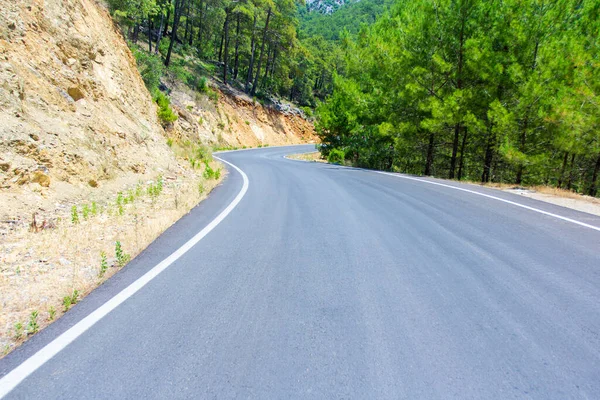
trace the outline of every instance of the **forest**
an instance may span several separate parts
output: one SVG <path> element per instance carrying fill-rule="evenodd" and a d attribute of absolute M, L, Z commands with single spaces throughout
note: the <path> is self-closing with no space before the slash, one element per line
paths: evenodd
<path fill-rule="evenodd" d="M 319 36 L 306 37 L 301 42 L 297 35 L 299 8 L 304 7 L 293 0 L 108 0 L 110 10 L 124 30 L 129 41 L 134 45 L 142 43 L 147 47 L 146 54 L 140 57 L 144 63 L 153 64 L 147 56 L 152 55 L 160 59 L 166 68 L 177 68 L 172 65 L 174 53 L 183 57 L 193 57 L 210 62 L 214 68 L 210 72 L 223 83 L 235 86 L 260 99 L 267 99 L 271 94 L 284 97 L 300 105 L 313 108 L 331 92 L 333 87 L 333 74 L 338 72 L 338 63 L 343 62 L 343 54 L 335 43 L 328 42 Z"/>
<path fill-rule="evenodd" d="M 260 99 L 280 96 L 316 112 L 316 127 L 322 141 L 320 149 L 325 157 L 334 149 L 344 157 L 344 162 L 355 166 L 471 181 L 512 183 L 519 185 L 551 185 L 595 196 L 598 192 L 600 165 L 599 47 L 600 3 L 590 0 L 364 0 L 347 4 L 332 14 L 322 15 L 293 0 L 109 0 L 109 5 L 133 44 L 142 38 L 148 54 L 157 57 L 165 67 L 172 68 L 172 54 L 191 55 L 214 65 L 213 75 L 223 83 L 235 86 Z"/>
<path fill-rule="evenodd" d="M 598 192 L 598 176 L 600 172 L 600 125 L 599 2 L 591 0 L 513 0 L 491 1 L 461 0 L 405 0 L 396 2 L 391 10 L 370 26 L 362 28 L 355 38 L 343 38 L 341 42 L 345 57 L 344 74 L 335 74 L 333 93 L 318 108 L 318 128 L 323 142 L 321 150 L 326 156 L 333 149 L 341 151 L 347 162 L 357 166 L 464 180 L 531 185 L 542 184 L 560 187 L 595 196 Z"/>

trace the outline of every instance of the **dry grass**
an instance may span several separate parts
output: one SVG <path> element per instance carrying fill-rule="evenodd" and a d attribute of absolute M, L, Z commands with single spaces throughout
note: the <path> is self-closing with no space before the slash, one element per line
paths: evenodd
<path fill-rule="evenodd" d="M 323 159 L 320 152 L 316 151 L 317 152 L 306 153 L 294 154 L 286 156 L 291 159 L 292 159 L 315 162 L 322 162 L 326 163 L 327 161 Z"/>
<path fill-rule="evenodd" d="M 38 322 L 41 329 L 50 323 L 50 308 L 56 310 L 55 319 L 64 313 L 61 300 L 75 289 L 80 292 L 80 299 L 119 270 L 115 257 L 115 242 L 120 241 L 125 252 L 133 258 L 166 229 L 185 214 L 208 194 L 223 179 L 203 179 L 202 168 L 195 170 L 188 169 L 177 177 L 165 177 L 162 193 L 156 196 L 148 195 L 148 187 L 156 185 L 156 181 L 141 182 L 135 187 L 123 188 L 122 197 L 133 194 L 135 200 L 119 207 L 117 203 L 117 193 L 110 193 L 105 204 L 98 204 L 100 212 L 84 220 L 81 211 L 84 204 L 78 205 L 80 223 L 72 223 L 70 210 L 59 216 L 56 227 L 35 233 L 25 226 L 14 228 L 4 235 L 0 248 L 0 303 L 2 307 L 0 314 L 0 356 L 8 353 L 28 337 L 26 332 L 21 338 L 16 338 L 15 325 L 21 323 L 26 331 L 29 317 L 34 310 L 39 312 Z M 106 253 L 109 267 L 103 277 L 99 277 L 102 252 Z M 210 164 L 215 169 L 220 167 L 216 161 Z"/>

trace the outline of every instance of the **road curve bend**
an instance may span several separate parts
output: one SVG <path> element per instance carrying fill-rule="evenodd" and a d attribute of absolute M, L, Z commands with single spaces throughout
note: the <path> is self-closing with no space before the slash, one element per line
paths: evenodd
<path fill-rule="evenodd" d="M 600 227 L 600 218 L 499 191 L 430 179 L 412 180 L 359 169 L 285 159 L 286 154 L 312 150 L 311 145 L 219 153 L 219 157 L 230 164 L 227 180 L 202 203 L 168 230 L 125 268 L 73 308 L 65 316 L 0 361 L 0 394 L 14 370 L 49 348 L 61 337 L 169 258 L 212 223 L 212 228 L 154 276 L 42 363 L 35 364 L 5 397 L 9 399 L 119 398 L 154 399 L 198 398 L 507 399 L 600 399 L 600 232 L 585 226 Z"/>

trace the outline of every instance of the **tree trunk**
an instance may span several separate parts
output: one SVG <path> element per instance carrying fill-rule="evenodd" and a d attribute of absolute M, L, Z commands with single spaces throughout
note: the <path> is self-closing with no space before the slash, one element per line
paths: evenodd
<path fill-rule="evenodd" d="M 226 10 L 226 16 L 224 24 L 224 30 L 223 34 L 224 38 L 224 52 L 223 75 L 223 80 L 224 84 L 227 84 L 227 68 L 228 56 L 229 34 L 229 21 L 231 13 L 228 7 Z"/>
<path fill-rule="evenodd" d="M 462 88 L 462 76 L 463 64 L 464 42 L 464 35 L 465 21 L 466 17 L 463 15 L 459 39 L 458 65 L 457 66 L 457 79 L 456 88 L 460 91 Z M 455 175 L 456 162 L 461 126 L 460 122 L 455 125 L 454 132 L 454 136 L 450 169 L 449 176 L 450 179 L 453 179 Z"/>
<path fill-rule="evenodd" d="M 432 172 L 432 168 L 434 152 L 434 142 L 435 136 L 433 132 L 430 132 L 427 150 L 427 155 L 424 173 L 424 175 L 429 176 L 431 176 Z"/>
<path fill-rule="evenodd" d="M 252 80 L 253 72 L 253 68 L 255 56 L 255 49 L 256 45 L 255 40 L 255 32 L 257 20 L 257 17 L 256 12 L 254 15 L 252 32 L 251 39 L 251 53 L 249 65 L 248 69 L 248 73 L 246 79 L 246 92 L 248 92 L 250 88 L 250 84 Z"/>
<path fill-rule="evenodd" d="M 222 31 L 221 36 L 219 47 L 218 61 L 221 62 L 222 62 L 222 57 L 224 41 L 224 35 Z"/>
<path fill-rule="evenodd" d="M 467 127 L 464 127 L 464 132 L 462 140 L 460 154 L 459 167 L 457 179 L 460 181 L 462 178 L 463 171 L 464 167 L 464 156 L 466 144 L 467 139 L 468 131 Z"/>
<path fill-rule="evenodd" d="M 588 194 L 591 196 L 595 197 L 597 194 L 597 181 L 600 170 L 600 154 L 599 154 L 595 165 L 592 178 L 591 183 Z"/>
<path fill-rule="evenodd" d="M 489 134 L 485 153 L 483 171 L 481 179 L 482 183 L 489 182 L 491 179 L 491 171 L 495 150 L 495 143 L 496 139 L 495 134 L 490 132 Z"/>
<path fill-rule="evenodd" d="M 265 71 L 262 80 L 262 86 L 265 87 L 266 85 L 266 81 L 268 74 L 270 66 L 270 62 L 272 53 L 272 47 L 270 43 L 267 50 L 267 58 L 265 67 Z"/>
<path fill-rule="evenodd" d="M 169 0 L 167 3 L 167 12 L 165 22 L 164 29 L 162 33 L 162 37 L 167 36 L 168 32 L 169 19 L 170 19 L 171 12 L 171 8 L 170 6 L 172 2 L 173 1 Z"/>
<path fill-rule="evenodd" d="M 165 17 L 162 11 L 161 12 L 161 16 L 160 25 L 159 29 L 157 33 L 157 39 L 155 49 L 155 54 L 159 54 L 159 48 L 160 44 L 163 34 L 163 25 Z"/>
<path fill-rule="evenodd" d="M 259 54 L 257 69 L 254 81 L 251 92 L 251 96 L 255 95 L 259 79 L 264 49 L 267 38 L 268 27 L 272 11 L 270 7 L 268 10 L 267 17 L 263 34 L 263 39 L 261 45 L 261 50 Z"/>
<path fill-rule="evenodd" d="M 566 169 L 568 158 L 569 153 L 567 152 L 565 152 L 562 165 L 560 174 L 557 185 L 561 189 L 564 177 L 564 176 Z"/>
<path fill-rule="evenodd" d="M 573 168 L 576 155 L 574 152 L 571 157 L 571 160 L 569 170 L 569 174 L 567 184 L 567 189 L 570 190 L 571 190 L 573 177 Z"/>
<path fill-rule="evenodd" d="M 519 151 L 521 151 L 524 155 L 525 151 L 525 148 L 527 136 L 528 122 L 528 117 L 527 114 L 523 123 L 523 126 L 520 139 L 520 146 Z M 517 169 L 516 182 L 516 184 L 521 184 L 522 182 L 522 178 L 524 173 L 524 169 L 525 169 L 524 165 L 520 164 Z"/>
<path fill-rule="evenodd" d="M 458 148 L 460 133 L 461 126 L 460 124 L 456 124 L 454 128 L 454 137 L 453 142 L 451 162 L 449 174 L 449 179 L 454 179 L 455 175 L 456 160 L 457 158 Z"/>
<path fill-rule="evenodd" d="M 188 1 L 186 11 L 186 22 L 185 29 L 184 38 L 183 42 L 185 43 L 187 41 L 189 32 L 190 22 L 190 1 Z"/>
<path fill-rule="evenodd" d="M 200 16 L 198 26 L 198 36 L 197 34 L 198 50 L 199 55 L 202 59 L 203 54 L 202 47 L 203 43 L 202 42 L 202 36 L 204 24 L 203 25 L 205 10 L 203 7 L 203 1 L 201 0 L 200 3 Z M 208 4 L 206 4 L 206 11 L 208 7 Z"/>
<path fill-rule="evenodd" d="M 237 17 L 236 34 L 235 45 L 235 49 L 233 79 L 236 80 L 238 76 L 238 67 L 239 55 L 238 51 L 239 47 L 240 27 L 240 15 L 238 12 Z"/>
<path fill-rule="evenodd" d="M 136 44 L 137 44 L 139 35 L 140 28 L 140 24 L 135 24 L 133 31 L 132 38 L 133 43 Z"/>
<path fill-rule="evenodd" d="M 148 39 L 149 53 L 152 53 L 152 33 L 153 23 L 151 18 L 148 18 Z"/>
<path fill-rule="evenodd" d="M 165 66 L 168 67 L 170 63 L 173 46 L 176 38 L 178 26 L 185 0 L 175 0 L 174 15 L 174 20 L 173 24 L 167 56 L 165 62 Z"/>

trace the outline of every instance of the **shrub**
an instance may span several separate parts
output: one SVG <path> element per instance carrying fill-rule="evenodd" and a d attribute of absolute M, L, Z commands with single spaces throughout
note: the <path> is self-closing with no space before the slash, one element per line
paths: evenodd
<path fill-rule="evenodd" d="M 138 69 L 143 80 L 146 86 L 151 93 L 158 89 L 162 75 L 164 71 L 164 66 L 159 56 L 134 48 L 133 47 L 132 52 L 136 60 Z"/>
<path fill-rule="evenodd" d="M 345 158 L 345 154 L 343 150 L 337 149 L 331 149 L 327 159 L 328 162 L 334 164 L 343 164 Z"/>
<path fill-rule="evenodd" d="M 206 92 L 208 89 L 207 81 L 206 77 L 200 77 L 198 80 L 196 87 L 196 90 L 200 92 Z"/>
<path fill-rule="evenodd" d="M 159 108 L 158 112 L 158 116 L 160 120 L 164 123 L 170 123 L 177 120 L 178 116 L 174 113 L 170 106 L 170 101 L 167 95 L 166 95 L 159 90 L 155 90 L 154 95 L 154 100 L 157 104 Z"/>

